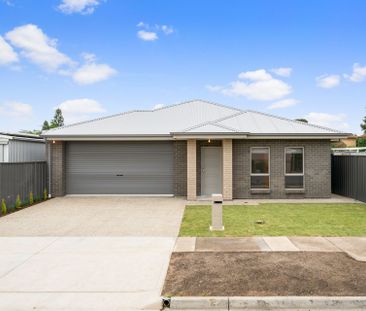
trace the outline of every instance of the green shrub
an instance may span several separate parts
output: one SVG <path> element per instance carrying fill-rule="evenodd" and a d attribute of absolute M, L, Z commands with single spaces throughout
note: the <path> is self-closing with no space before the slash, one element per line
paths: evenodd
<path fill-rule="evenodd" d="M 21 205 L 22 203 L 20 197 L 20 196 L 18 193 L 15 204 L 15 208 L 19 209 L 20 207 L 21 209 Z"/>
<path fill-rule="evenodd" d="M 48 196 L 47 190 L 45 187 L 43 194 L 43 200 L 47 200 Z"/>
<path fill-rule="evenodd" d="M 356 146 L 359 147 L 366 147 L 366 138 L 358 138 L 356 142 Z"/>
<path fill-rule="evenodd" d="M 1 206 L 1 213 L 3 216 L 7 214 L 7 209 L 5 199 L 2 199 Z"/>
<path fill-rule="evenodd" d="M 34 202 L 34 198 L 32 190 L 29 194 L 29 203 L 31 206 Z"/>

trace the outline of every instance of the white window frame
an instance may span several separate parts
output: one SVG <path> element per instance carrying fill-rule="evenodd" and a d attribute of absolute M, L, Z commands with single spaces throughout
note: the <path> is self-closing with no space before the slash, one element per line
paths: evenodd
<path fill-rule="evenodd" d="M 305 188 L 305 150 L 304 146 L 286 146 L 284 150 L 284 176 L 303 176 L 303 187 L 301 188 L 286 188 L 286 180 L 284 180 L 285 184 L 285 190 L 304 190 Z M 302 173 L 287 173 L 286 170 L 286 159 L 287 149 L 293 149 L 295 148 L 302 149 L 303 159 L 303 169 Z"/>
<path fill-rule="evenodd" d="M 269 146 L 257 146 L 255 147 L 250 147 L 250 190 L 270 190 L 271 188 L 271 151 Z M 268 173 L 252 173 L 252 150 L 255 149 L 268 149 Z M 252 176 L 269 176 L 269 184 L 268 188 L 252 188 L 251 179 Z"/>

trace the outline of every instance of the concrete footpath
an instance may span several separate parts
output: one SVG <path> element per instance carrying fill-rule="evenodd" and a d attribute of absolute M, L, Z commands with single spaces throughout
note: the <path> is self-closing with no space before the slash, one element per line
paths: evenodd
<path fill-rule="evenodd" d="M 344 252 L 356 260 L 366 262 L 366 237 L 247 237 L 237 238 L 221 237 L 217 238 L 211 237 L 181 237 L 177 239 L 173 252 L 290 252 Z"/>

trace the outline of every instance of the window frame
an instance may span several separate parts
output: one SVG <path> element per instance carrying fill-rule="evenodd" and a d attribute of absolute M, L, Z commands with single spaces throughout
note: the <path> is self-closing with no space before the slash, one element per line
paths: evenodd
<path fill-rule="evenodd" d="M 254 147 L 250 147 L 250 190 L 270 190 L 271 188 L 271 151 L 269 146 L 256 146 Z M 252 150 L 255 149 L 268 149 L 268 173 L 252 173 Z M 254 176 L 268 176 L 269 178 L 269 184 L 268 188 L 252 188 L 251 177 Z"/>
<path fill-rule="evenodd" d="M 293 191 L 300 190 L 304 190 L 305 188 L 305 147 L 303 146 L 286 146 L 284 150 L 284 176 L 303 176 L 303 187 L 301 188 L 286 188 L 286 177 L 284 181 L 285 183 L 285 190 L 295 190 Z M 302 149 L 302 153 L 303 157 L 302 162 L 303 167 L 302 173 L 287 173 L 286 170 L 286 161 L 287 149 L 293 149 L 295 148 Z"/>

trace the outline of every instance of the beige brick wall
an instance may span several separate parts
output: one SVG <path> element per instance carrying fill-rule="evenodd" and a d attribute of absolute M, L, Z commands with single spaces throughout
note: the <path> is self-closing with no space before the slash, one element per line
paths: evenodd
<path fill-rule="evenodd" d="M 223 149 L 223 199 L 226 200 L 232 200 L 233 191 L 232 186 L 233 179 L 232 178 L 232 139 L 224 139 L 222 143 Z"/>
<path fill-rule="evenodd" d="M 196 175 L 197 177 L 196 168 L 196 155 L 197 145 L 196 140 L 191 139 L 187 141 L 187 199 L 190 200 L 196 200 L 196 194 L 197 190 L 196 185 Z"/>

